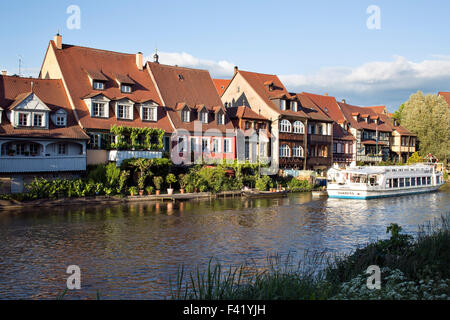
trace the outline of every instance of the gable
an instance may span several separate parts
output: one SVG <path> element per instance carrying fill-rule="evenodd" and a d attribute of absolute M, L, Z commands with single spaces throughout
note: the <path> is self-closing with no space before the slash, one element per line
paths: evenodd
<path fill-rule="evenodd" d="M 16 111 L 42 111 L 49 112 L 50 108 L 35 94 L 34 93 L 30 93 L 29 95 L 24 98 L 24 99 L 13 106 L 12 109 Z"/>

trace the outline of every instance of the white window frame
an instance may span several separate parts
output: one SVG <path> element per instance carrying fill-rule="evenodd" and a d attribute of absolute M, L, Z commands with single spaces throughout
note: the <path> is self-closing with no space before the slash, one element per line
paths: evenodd
<path fill-rule="evenodd" d="M 293 151 L 292 154 L 293 152 L 293 157 L 302 158 L 304 157 L 304 150 L 302 146 L 300 145 L 295 145 L 292 150 Z"/>
<path fill-rule="evenodd" d="M 129 104 L 121 103 L 117 103 L 116 113 L 117 119 L 133 120 L 133 106 Z M 121 117 L 120 113 L 120 109 L 123 108 L 122 113 L 123 111 L 123 115 Z"/>
<path fill-rule="evenodd" d="M 290 145 L 284 144 L 280 146 L 280 157 L 289 158 L 291 157 L 291 150 L 289 146 Z"/>
<path fill-rule="evenodd" d="M 93 89 L 96 90 L 104 90 L 105 86 L 104 82 L 94 80 L 93 83 Z"/>
<path fill-rule="evenodd" d="M 205 124 L 207 124 L 209 119 L 208 118 L 208 112 L 204 110 L 203 109 L 200 113 L 200 121 Z"/>
<path fill-rule="evenodd" d="M 147 121 L 157 121 L 157 108 L 158 107 L 154 106 L 143 105 L 141 110 L 142 114 L 141 116 L 142 120 Z M 148 117 L 145 117 L 146 110 L 148 113 Z"/>
<path fill-rule="evenodd" d="M 287 133 L 291 133 L 292 131 L 292 126 L 290 121 L 286 119 L 284 119 L 280 121 L 280 132 Z"/>
<path fill-rule="evenodd" d="M 293 132 L 299 134 L 303 134 L 305 133 L 305 129 L 304 125 L 302 121 L 295 121 L 293 124 Z"/>
<path fill-rule="evenodd" d="M 131 93 L 132 91 L 132 86 L 127 84 L 121 84 L 121 92 L 124 93 Z"/>
<path fill-rule="evenodd" d="M 45 115 L 42 113 L 33 113 L 33 126 L 36 127 L 45 127 Z M 37 120 L 39 116 L 40 118 L 40 124 Z"/>
<path fill-rule="evenodd" d="M 201 147 L 202 153 L 210 153 L 211 147 L 211 142 L 210 138 L 202 138 L 202 143 Z M 206 142 L 206 149 L 204 146 L 204 142 Z"/>
<path fill-rule="evenodd" d="M 212 141 L 212 145 L 211 152 L 215 153 L 219 153 L 223 152 L 221 150 L 221 139 L 219 138 L 213 138 Z"/>
<path fill-rule="evenodd" d="M 220 111 L 218 114 L 217 124 L 220 125 L 224 125 L 225 123 L 225 115 L 224 113 Z"/>
<path fill-rule="evenodd" d="M 280 101 L 280 110 L 285 111 L 286 109 L 286 100 L 282 99 Z"/>
<path fill-rule="evenodd" d="M 298 110 L 298 102 L 296 101 L 292 101 L 292 111 L 293 111 L 297 112 Z"/>
<path fill-rule="evenodd" d="M 107 111 L 106 113 L 107 104 L 106 102 L 94 101 L 92 101 L 92 117 L 105 118 L 107 117 Z M 99 111 L 97 115 L 96 113 L 96 105 L 98 105 L 98 111 L 102 110 L 104 112 L 100 113 Z M 102 107 L 102 109 L 99 108 Z"/>
<path fill-rule="evenodd" d="M 232 153 L 232 139 L 230 138 L 225 138 L 224 141 L 224 153 Z"/>
<path fill-rule="evenodd" d="M 198 138 L 192 137 L 190 139 L 190 148 L 191 152 L 199 152 L 199 149 Z"/>
<path fill-rule="evenodd" d="M 21 127 L 29 126 L 30 120 L 30 113 L 26 112 L 18 112 L 17 119 L 18 126 L 23 126 Z M 22 115 L 25 119 L 25 123 L 21 123 L 21 117 Z"/>
<path fill-rule="evenodd" d="M 190 112 L 191 114 L 190 110 L 186 109 L 183 109 L 181 113 L 182 122 L 190 122 Z"/>

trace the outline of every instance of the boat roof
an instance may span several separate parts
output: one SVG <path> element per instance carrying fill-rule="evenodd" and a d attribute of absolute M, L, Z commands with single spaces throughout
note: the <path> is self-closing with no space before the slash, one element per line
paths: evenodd
<path fill-rule="evenodd" d="M 341 170 L 348 173 L 361 174 L 366 175 L 375 174 L 379 174 L 396 170 L 402 169 L 403 172 L 406 169 L 425 169 L 430 167 L 429 165 L 423 164 L 415 164 L 417 165 L 401 166 L 372 166 L 350 167 L 346 167 L 348 168 Z M 332 169 L 335 170 L 337 169 Z"/>

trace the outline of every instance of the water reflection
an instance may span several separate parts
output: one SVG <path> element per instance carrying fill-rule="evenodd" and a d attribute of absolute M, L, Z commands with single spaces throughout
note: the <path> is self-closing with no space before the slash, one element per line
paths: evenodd
<path fill-rule="evenodd" d="M 6 212 L 0 212 L 0 235 L 2 242 L 0 249 L 0 298 L 54 298 L 64 290 L 66 278 L 66 266 L 73 264 L 79 265 L 82 271 L 82 291 L 69 294 L 68 298 L 94 298 L 98 289 L 104 298 L 120 298 L 155 299 L 167 297 L 169 278 L 174 279 L 178 266 L 185 264 L 187 271 L 194 270 L 197 266 L 204 267 L 212 256 L 226 265 L 237 265 L 250 260 L 257 264 L 265 264 L 268 255 L 290 253 L 300 255 L 306 250 L 323 250 L 341 252 L 353 250 L 357 246 L 386 236 L 386 226 L 393 222 L 398 223 L 408 232 L 416 232 L 418 225 L 439 216 L 450 206 L 448 187 L 444 192 L 367 201 L 312 198 L 310 194 L 293 194 L 286 198 L 274 199 L 222 199 L 180 203 L 176 202 L 136 203 L 128 205 L 42 209 Z"/>

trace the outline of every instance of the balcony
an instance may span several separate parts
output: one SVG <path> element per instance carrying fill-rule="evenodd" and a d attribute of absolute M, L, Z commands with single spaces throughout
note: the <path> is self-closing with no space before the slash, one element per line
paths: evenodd
<path fill-rule="evenodd" d="M 308 167 L 321 166 L 331 167 L 332 163 L 332 158 L 330 157 L 308 157 L 307 161 Z"/>
<path fill-rule="evenodd" d="M 284 157 L 280 157 L 279 162 L 279 166 L 282 168 L 298 168 L 303 169 L 304 162 L 304 158 L 290 157 L 288 158 Z"/>
<path fill-rule="evenodd" d="M 308 134 L 308 144 L 314 144 L 318 143 L 327 144 L 331 144 L 332 142 L 332 136 L 330 135 L 324 135 L 312 134 Z"/>
<path fill-rule="evenodd" d="M 118 167 L 124 159 L 125 160 L 135 158 L 153 159 L 158 158 L 162 158 L 162 152 L 158 151 L 128 151 L 116 150 L 112 150 L 108 152 L 108 160 L 111 161 L 116 162 Z"/>
<path fill-rule="evenodd" d="M 86 171 L 86 155 L 77 155 L 75 156 L 4 156 L 0 157 L 0 172 L 5 173 L 24 173 L 43 172 Z"/>

